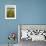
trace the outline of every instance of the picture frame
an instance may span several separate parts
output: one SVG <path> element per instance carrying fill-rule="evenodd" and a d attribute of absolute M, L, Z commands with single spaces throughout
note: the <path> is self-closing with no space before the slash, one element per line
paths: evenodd
<path fill-rule="evenodd" d="M 5 19 L 16 19 L 16 5 L 5 5 Z"/>

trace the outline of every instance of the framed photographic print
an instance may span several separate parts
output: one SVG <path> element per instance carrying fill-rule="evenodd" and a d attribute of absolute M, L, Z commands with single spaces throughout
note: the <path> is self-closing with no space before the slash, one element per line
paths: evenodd
<path fill-rule="evenodd" d="M 5 19 L 16 19 L 16 5 L 5 5 Z"/>

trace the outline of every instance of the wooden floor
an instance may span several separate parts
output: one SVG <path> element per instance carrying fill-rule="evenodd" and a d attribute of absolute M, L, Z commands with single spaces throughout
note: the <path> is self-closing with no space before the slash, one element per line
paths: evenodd
<path fill-rule="evenodd" d="M 36 41 L 32 42 L 31 40 L 26 41 L 22 40 L 21 39 L 20 46 L 46 46 L 46 42 L 44 41 Z"/>
<path fill-rule="evenodd" d="M 0 44 L 0 46 L 9 46 L 7 45 L 9 44 Z M 18 44 L 13 44 L 15 45 L 9 45 L 10 46 L 18 46 Z"/>
<path fill-rule="evenodd" d="M 46 46 L 46 42 L 42 41 L 36 41 L 32 42 L 31 40 L 25 41 L 27 40 L 21 40 L 19 44 L 12 45 L 13 46 Z M 0 44 L 0 46 L 8 46 L 8 44 Z M 11 46 L 11 45 L 10 45 L 10 46 Z"/>

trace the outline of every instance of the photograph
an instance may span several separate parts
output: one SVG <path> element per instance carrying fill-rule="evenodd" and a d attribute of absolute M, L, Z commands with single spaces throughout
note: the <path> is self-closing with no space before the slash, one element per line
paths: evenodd
<path fill-rule="evenodd" d="M 5 19 L 16 19 L 16 5 L 5 5 Z"/>

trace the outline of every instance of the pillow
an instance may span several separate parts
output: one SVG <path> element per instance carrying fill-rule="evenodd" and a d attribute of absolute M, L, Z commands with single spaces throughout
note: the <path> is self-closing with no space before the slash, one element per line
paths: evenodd
<path fill-rule="evenodd" d="M 21 39 L 29 37 L 27 36 L 28 34 L 28 30 L 21 30 L 21 36 L 22 34 Z"/>

